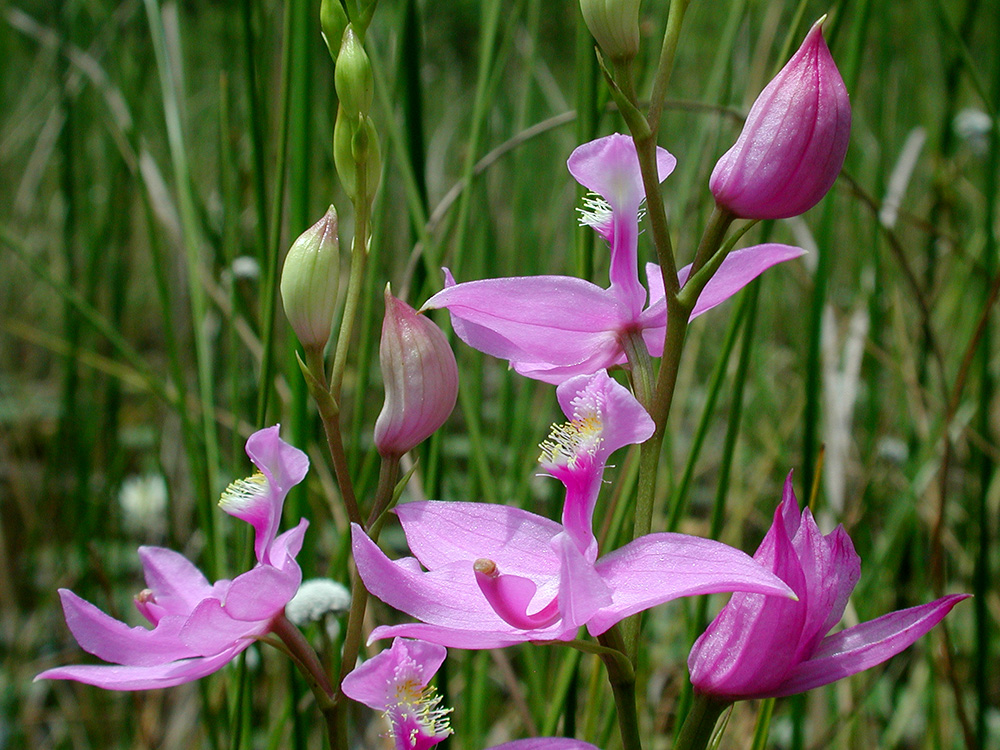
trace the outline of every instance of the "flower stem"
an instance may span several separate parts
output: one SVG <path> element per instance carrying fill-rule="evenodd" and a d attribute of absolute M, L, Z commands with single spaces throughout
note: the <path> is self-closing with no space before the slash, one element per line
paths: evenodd
<path fill-rule="evenodd" d="M 696 693 L 690 710 L 685 719 L 681 730 L 673 746 L 673 750 L 705 750 L 710 742 L 717 720 L 732 703 L 718 701 L 701 694 Z"/>
<path fill-rule="evenodd" d="M 616 705 L 617 715 L 623 750 L 641 750 L 642 746 L 638 723 L 635 690 L 635 673 L 629 661 L 620 657 L 624 652 L 624 642 L 618 626 L 614 626 L 597 638 L 608 651 L 599 654 L 607 670 Z"/>
<path fill-rule="evenodd" d="M 327 674 L 314 650 L 297 627 L 289 621 L 283 611 L 271 621 L 271 632 L 278 636 L 286 648 L 288 653 L 306 680 L 326 720 L 328 733 L 332 748 L 336 747 L 337 725 L 335 714 L 337 709 L 335 701 L 336 692 Z"/>
<path fill-rule="evenodd" d="M 337 481 L 350 521 L 361 524 L 362 520 L 349 471 L 341 433 L 339 404 L 327 387 L 322 350 L 310 346 L 305 351 L 306 360 L 303 372 L 309 392 L 317 406 L 327 439 Z"/>

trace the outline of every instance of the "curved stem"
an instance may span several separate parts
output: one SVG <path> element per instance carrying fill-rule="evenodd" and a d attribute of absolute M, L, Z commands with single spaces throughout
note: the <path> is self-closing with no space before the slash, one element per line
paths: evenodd
<path fill-rule="evenodd" d="M 328 734 L 332 747 L 337 747 L 336 738 L 339 733 L 336 718 L 336 692 L 323 666 L 314 650 L 297 627 L 289 621 L 283 611 L 271 621 L 271 632 L 280 638 L 287 652 L 305 678 L 326 720 Z"/>
<path fill-rule="evenodd" d="M 718 701 L 701 694 L 696 693 L 690 711 L 685 719 L 680 733 L 673 746 L 673 750 L 706 750 L 719 717 L 724 713 L 731 703 Z"/>

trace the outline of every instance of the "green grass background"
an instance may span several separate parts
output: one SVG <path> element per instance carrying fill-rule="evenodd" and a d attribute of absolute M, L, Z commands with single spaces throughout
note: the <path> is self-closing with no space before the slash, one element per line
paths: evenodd
<path fill-rule="evenodd" d="M 133 623 L 130 597 L 142 587 L 134 547 L 163 543 L 188 554 L 211 576 L 232 576 L 246 562 L 247 534 L 214 506 L 225 483 L 250 472 L 241 444 L 255 427 L 281 421 L 284 436 L 309 451 L 314 465 L 305 487 L 291 496 L 285 522 L 307 515 L 313 522 L 301 560 L 305 573 L 347 580 L 344 514 L 294 359 L 295 342 L 274 299 L 276 265 L 293 239 L 334 203 L 349 235 L 351 206 L 337 183 L 330 147 L 336 101 L 331 60 L 319 34 L 317 1 L 0 1 L 0 724 L 0 748 L 321 747 L 322 724 L 304 686 L 275 652 L 253 647 L 245 665 L 180 689 L 135 694 L 111 693 L 69 682 L 30 682 L 41 669 L 85 659 L 63 624 L 55 588 L 64 586 Z M 851 94 L 854 121 L 845 171 L 828 198 L 801 219 L 757 228 L 747 237 L 806 245 L 810 257 L 770 272 L 752 289 L 691 327 L 663 461 L 654 531 L 668 526 L 668 509 L 680 502 L 679 528 L 753 550 L 766 528 L 788 469 L 827 527 L 844 523 L 864 563 L 846 621 L 860 621 L 949 592 L 976 592 L 947 622 L 886 666 L 775 706 L 767 748 L 988 748 L 1000 740 L 1000 699 L 995 638 L 1000 605 L 995 584 L 998 501 L 996 274 L 1000 4 L 989 0 L 793 2 L 736 0 L 690 4 L 659 140 L 679 161 L 663 190 L 680 263 L 688 262 L 712 205 L 706 182 L 714 162 L 737 136 L 741 115 L 814 18 L 828 12 L 827 37 Z M 441 264 L 461 279 L 560 272 L 605 279 L 607 251 L 575 223 L 580 193 L 564 166 L 575 144 L 625 127 L 608 103 L 577 5 L 569 0 L 381 0 L 366 42 L 377 80 L 374 117 L 385 155 L 363 309 L 345 383 L 344 428 L 359 496 L 372 495 L 378 470 L 370 434 L 382 397 L 376 350 L 384 284 L 417 306 L 441 286 Z M 460 404 L 443 430 L 418 451 L 411 496 L 513 503 L 552 516 L 562 500 L 556 486 L 536 477 L 537 444 L 560 417 L 551 387 L 524 379 L 456 341 L 461 380 Z M 441 683 L 447 704 L 455 706 L 453 748 L 478 748 L 536 731 L 572 733 L 611 749 L 618 743 L 607 685 L 596 657 L 524 645 L 493 653 L 452 653 Z M 685 655 L 704 615 L 695 603 L 674 603 L 647 614 L 641 659 L 641 715 L 650 748 L 669 747 L 686 678 Z M 117 494 L 126 477 L 150 472 L 166 477 L 170 500 L 163 528 L 137 533 L 125 525 Z M 636 455 L 621 453 L 598 509 L 598 529 L 610 545 L 634 477 Z M 640 82 L 650 80 L 669 3 L 646 1 L 641 12 Z M 738 704 L 720 747 L 749 747 L 759 706 Z M 379 747 L 379 726 L 358 710 L 357 747 Z M 987 130 L 971 136 L 955 119 L 970 107 L 982 113 Z M 395 556 L 406 548 L 400 532 L 389 527 L 382 545 Z M 726 507 L 721 526 L 710 521 L 721 486 Z M 653 259 L 647 238 L 640 238 L 641 261 Z M 395 616 L 376 604 L 372 623 Z"/>

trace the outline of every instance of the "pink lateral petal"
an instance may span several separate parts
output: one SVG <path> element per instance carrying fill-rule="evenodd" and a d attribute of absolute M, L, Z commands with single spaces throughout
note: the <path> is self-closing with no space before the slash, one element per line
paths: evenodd
<path fill-rule="evenodd" d="M 455 328 L 456 332 L 472 347 L 496 357 L 509 360 L 564 366 L 576 365 L 606 346 L 607 342 L 628 318 L 627 311 L 605 290 L 581 279 L 557 276 L 537 276 L 478 280 L 447 287 L 430 298 L 422 309 L 448 308 L 453 317 L 466 323 L 465 329 Z"/>
<path fill-rule="evenodd" d="M 147 585 L 154 595 L 158 606 L 168 613 L 179 614 L 188 614 L 200 600 L 211 594 L 212 586 L 199 569 L 184 556 L 172 550 L 160 547 L 140 546 L 138 552 Z"/>
<path fill-rule="evenodd" d="M 410 550 L 425 567 L 431 570 L 462 560 L 472 562 L 480 558 L 492 559 L 503 572 L 525 575 L 541 574 L 554 575 L 558 572 L 559 558 L 549 547 L 550 540 L 563 529 L 558 523 L 530 512 L 504 505 L 454 501 L 420 501 L 399 505 L 395 511 L 403 527 Z"/>
<path fill-rule="evenodd" d="M 463 630 L 508 632 L 512 629 L 494 612 L 479 589 L 473 570 L 473 561 L 463 561 L 428 572 L 414 571 L 411 565 L 391 561 L 355 524 L 352 528 L 353 551 L 359 573 L 370 593 L 395 608 L 427 623 Z"/>
<path fill-rule="evenodd" d="M 83 650 L 107 661 L 132 666 L 150 666 L 197 655 L 179 640 L 178 634 L 183 621 L 180 617 L 169 615 L 162 618 L 158 627 L 152 630 L 142 627 L 130 627 L 126 624 L 109 616 L 95 606 L 66 589 L 59 589 L 67 626 Z"/>
<path fill-rule="evenodd" d="M 180 631 L 180 638 L 196 655 L 206 657 L 226 651 L 244 640 L 251 640 L 267 631 L 267 622 L 251 622 L 233 619 L 218 599 L 206 599 L 198 605 Z"/>
<path fill-rule="evenodd" d="M 641 537 L 601 558 L 596 562 L 596 570 L 612 592 L 613 603 L 596 614 L 587 624 L 592 635 L 599 635 L 627 616 L 682 596 L 733 591 L 772 595 L 768 598 L 785 599 L 791 594 L 791 588 L 741 551 L 713 540 L 673 533 L 657 533 Z"/>
<path fill-rule="evenodd" d="M 236 577 L 232 582 L 225 599 L 225 609 L 229 616 L 236 620 L 247 621 L 269 620 L 281 611 L 285 605 L 295 594 L 301 582 L 301 571 L 293 560 L 286 571 L 269 566 L 258 566 L 251 570 Z"/>
<path fill-rule="evenodd" d="M 244 641 L 225 651 L 210 657 L 186 659 L 153 666 L 78 665 L 53 668 L 41 673 L 34 679 L 68 679 L 111 690 L 132 691 L 172 687 L 192 681 L 216 672 L 250 645 L 251 641 Z"/>
<path fill-rule="evenodd" d="M 789 677 L 772 695 L 778 697 L 795 694 L 818 687 L 878 665 L 907 648 L 944 618 L 958 602 L 968 598 L 968 593 L 943 597 L 930 603 L 890 613 L 871 621 L 857 625 L 826 637 L 811 658 L 799 664 L 791 673 Z"/>

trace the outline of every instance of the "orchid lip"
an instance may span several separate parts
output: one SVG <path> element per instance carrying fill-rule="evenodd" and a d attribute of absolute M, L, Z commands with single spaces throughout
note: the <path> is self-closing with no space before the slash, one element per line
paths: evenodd
<path fill-rule="evenodd" d="M 509 574 L 501 574 L 495 562 L 489 559 L 483 558 L 476 560 L 473 566 L 477 582 L 481 591 L 497 615 L 508 624 L 518 629 L 527 630 L 541 629 L 553 624 L 560 618 L 558 596 L 537 612 L 528 615 L 527 607 L 536 591 L 536 585 L 527 578 Z"/>

